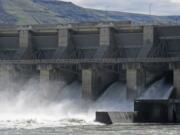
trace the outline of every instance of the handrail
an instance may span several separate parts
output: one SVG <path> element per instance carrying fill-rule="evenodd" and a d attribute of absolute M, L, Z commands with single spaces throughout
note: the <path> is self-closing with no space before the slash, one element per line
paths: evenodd
<path fill-rule="evenodd" d="M 107 58 L 89 59 L 57 59 L 36 59 L 18 60 L 0 60 L 0 64 L 86 64 L 86 63 L 109 64 L 127 63 L 169 63 L 180 62 L 180 57 L 170 57 L 168 58 Z"/>

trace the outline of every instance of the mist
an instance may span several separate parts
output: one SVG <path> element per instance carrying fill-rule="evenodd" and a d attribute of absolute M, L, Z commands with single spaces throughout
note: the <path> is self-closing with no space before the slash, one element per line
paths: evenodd
<path fill-rule="evenodd" d="M 36 75 L 32 76 L 27 79 L 22 79 L 16 72 L 17 77 L 14 77 L 17 79 L 12 79 L 13 77 L 7 73 L 4 72 L 4 76 L 0 78 L 0 109 L 1 107 L 0 116 L 0 128 L 3 126 L 13 127 L 28 128 L 33 128 L 49 126 L 52 127 L 56 126 L 79 125 L 100 124 L 95 122 L 95 111 L 107 111 L 112 112 L 116 111 L 125 112 L 132 112 L 134 109 L 133 102 L 127 100 L 127 90 L 126 85 L 118 81 L 111 84 L 103 94 L 93 103 L 88 103 L 82 99 L 82 85 L 80 81 L 76 80 L 70 83 L 68 83 L 61 79 L 51 81 L 47 80 L 42 80 Z"/>
<path fill-rule="evenodd" d="M 91 122 L 93 122 L 95 118 L 94 113 L 90 112 L 91 111 L 84 107 L 83 102 L 81 98 L 81 82 L 75 81 L 69 84 L 63 81 L 51 81 L 45 82 L 47 81 L 40 82 L 35 76 L 27 80 L 29 81 L 15 81 L 9 78 L 9 77 L 5 75 L 0 78 L 0 109 L 1 107 L 0 116 L 0 126 L 10 124 L 14 124 L 14 126 L 19 126 L 20 123 L 24 122 L 26 126 L 30 124 L 38 126 L 42 125 L 43 126 L 47 125 L 48 126 L 62 126 L 70 123 L 73 124 L 85 124 Z"/>

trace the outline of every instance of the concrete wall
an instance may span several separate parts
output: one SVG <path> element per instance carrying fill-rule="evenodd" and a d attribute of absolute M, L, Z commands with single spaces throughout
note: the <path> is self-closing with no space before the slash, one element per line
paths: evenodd
<path fill-rule="evenodd" d="M 178 26 L 158 26 L 160 27 L 156 26 L 155 28 L 158 35 L 159 36 L 180 36 L 180 27 Z"/>
<path fill-rule="evenodd" d="M 99 46 L 99 34 L 97 33 L 77 33 L 79 32 L 75 33 L 72 35 L 72 40 L 73 42 L 76 46 L 78 48 L 87 49 L 85 48 L 89 49 L 96 48 Z"/>
<path fill-rule="evenodd" d="M 6 35 L 4 36 L 0 35 L 0 48 L 1 50 L 12 49 L 17 49 L 19 45 L 19 42 L 18 35 L 14 35 L 10 36 Z"/>
<path fill-rule="evenodd" d="M 179 99 L 180 99 L 180 69 L 174 69 L 173 72 L 173 79 L 174 85 L 176 89 L 176 98 Z"/>
<path fill-rule="evenodd" d="M 32 35 L 32 45 L 34 48 L 41 49 L 48 49 L 57 48 L 58 46 L 58 38 L 57 34 L 47 34 L 49 35 L 43 34 L 39 34 L 37 35 Z"/>
<path fill-rule="evenodd" d="M 127 93 L 127 97 L 129 100 L 133 100 L 137 98 L 140 95 L 141 91 L 145 85 L 145 74 L 143 70 L 141 69 L 127 69 L 126 72 L 126 77 Z"/>
<path fill-rule="evenodd" d="M 117 45 L 120 46 L 139 46 L 143 45 L 143 33 L 134 33 L 128 32 L 130 33 L 116 33 L 115 36 L 115 40 Z"/>
<path fill-rule="evenodd" d="M 161 26 L 163 27 L 155 27 L 156 34 L 159 39 L 159 44 L 164 44 L 164 46 L 166 50 L 167 55 L 172 57 L 176 57 L 180 56 L 180 52 L 179 54 L 180 49 L 179 45 L 179 41 L 178 37 L 180 36 L 180 27 L 178 26 L 163 26 L 165 27 Z"/>
<path fill-rule="evenodd" d="M 118 46 L 119 49 L 123 49 L 123 51 L 125 54 L 124 58 L 125 57 L 137 57 L 138 54 L 141 47 L 142 47 L 143 43 L 143 34 L 139 32 L 117 32 L 115 35 L 115 45 Z"/>

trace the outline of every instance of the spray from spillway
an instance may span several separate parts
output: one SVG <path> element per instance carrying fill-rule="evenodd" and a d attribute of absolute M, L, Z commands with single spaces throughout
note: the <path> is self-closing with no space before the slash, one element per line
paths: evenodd
<path fill-rule="evenodd" d="M 39 81 L 36 79 L 31 79 L 24 84 L 19 84 L 7 81 L 1 81 L 0 88 L 0 128 L 2 125 L 15 126 L 35 126 L 35 127 L 40 126 L 63 126 L 77 124 L 77 125 L 82 124 L 93 122 L 94 118 L 94 115 L 92 115 L 86 110 L 82 110 L 81 91 L 81 85 L 79 81 L 75 81 L 67 85 L 64 81 L 58 82 L 45 82 L 39 86 Z M 5 79 L 0 79 L 3 80 Z"/>
<path fill-rule="evenodd" d="M 50 126 L 64 126 L 81 125 L 98 124 L 94 123 L 95 115 L 95 111 L 124 112 L 134 112 L 134 105 L 132 101 L 127 100 L 127 89 L 125 84 L 118 81 L 110 85 L 107 89 L 93 105 L 86 107 L 81 97 L 82 90 L 82 86 L 79 81 L 75 81 L 69 84 L 63 81 L 41 82 L 37 79 L 33 78 L 26 82 L 21 82 L 21 81 L 14 83 L 14 81 L 10 81 L 5 77 L 0 79 L 0 128 L 4 126 L 3 125 L 8 127 L 33 128 Z M 158 98 L 166 98 L 170 95 L 171 91 L 171 85 L 165 83 L 163 79 L 155 83 L 143 94 L 141 98 L 155 97 L 154 94 Z"/>

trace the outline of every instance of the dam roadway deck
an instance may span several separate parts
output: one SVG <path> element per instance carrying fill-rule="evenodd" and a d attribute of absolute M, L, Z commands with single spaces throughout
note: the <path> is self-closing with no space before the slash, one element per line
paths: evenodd
<path fill-rule="evenodd" d="M 0 64 L 2 65 L 7 64 L 23 64 L 28 65 L 45 64 L 116 64 L 133 63 L 168 63 L 179 63 L 180 61 L 180 57 L 171 57 L 167 58 L 108 58 L 90 59 L 43 59 L 21 60 L 0 60 Z"/>

